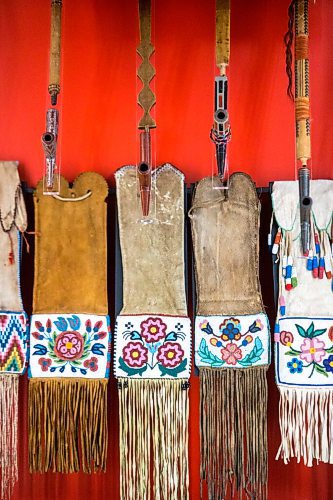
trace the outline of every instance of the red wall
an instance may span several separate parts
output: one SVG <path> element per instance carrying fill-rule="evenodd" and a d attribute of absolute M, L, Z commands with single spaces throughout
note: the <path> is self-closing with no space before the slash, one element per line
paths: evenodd
<path fill-rule="evenodd" d="M 119 2 L 107 0 L 64 0 L 61 148 L 62 173 L 71 180 L 80 172 L 87 170 L 99 171 L 113 184 L 113 171 L 124 164 L 135 163 L 137 159 L 137 143 L 136 124 L 141 113 L 136 106 L 137 83 L 136 78 L 137 0 Z M 232 4 L 230 87 L 230 111 L 232 130 L 232 141 L 229 149 L 231 170 L 244 170 L 253 176 L 258 185 L 265 186 L 270 180 L 295 178 L 293 105 L 286 96 L 283 37 L 286 30 L 288 0 L 271 1 L 263 0 L 244 1 L 234 0 Z M 212 147 L 209 139 L 213 101 L 215 0 L 169 1 L 155 0 L 155 21 L 157 120 L 157 163 L 171 162 L 183 171 L 189 183 L 211 173 L 212 166 Z M 42 175 L 43 157 L 40 138 L 45 126 L 45 112 L 47 105 L 49 26 L 49 1 L 10 0 L 0 2 L 0 159 L 17 159 L 20 163 L 21 178 L 33 186 Z M 313 163 L 313 177 L 332 177 L 333 143 L 331 139 L 333 128 L 332 112 L 333 108 L 333 1 L 317 0 L 316 4 L 310 3 L 310 54 Z M 26 380 L 21 384 L 20 455 L 20 482 L 15 491 L 14 499 L 95 499 L 117 498 L 119 490 L 118 481 L 117 422 L 116 393 L 114 381 L 110 384 L 110 442 L 108 471 L 106 475 L 93 476 L 75 475 L 67 477 L 59 475 L 30 476 L 27 469 L 26 410 Z M 310 470 L 294 463 L 288 466 L 273 461 L 279 441 L 277 418 L 277 393 L 270 371 L 270 409 L 269 413 L 270 471 L 269 498 L 303 499 L 333 498 L 333 487 L 328 484 L 332 468 L 323 464 Z M 193 378 L 191 392 L 191 429 L 190 442 L 191 494 L 193 499 L 199 498 L 199 483 L 198 378 Z"/>

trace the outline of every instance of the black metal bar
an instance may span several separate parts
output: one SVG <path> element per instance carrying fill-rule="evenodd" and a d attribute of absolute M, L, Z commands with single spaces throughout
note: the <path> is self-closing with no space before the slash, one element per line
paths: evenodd
<path fill-rule="evenodd" d="M 28 184 L 24 181 L 21 182 L 22 189 L 25 193 L 29 193 L 33 194 L 35 190 L 35 188 L 28 186 Z M 256 188 L 258 196 L 259 195 L 263 193 L 271 193 L 271 184 L 274 184 L 272 183 L 267 187 L 258 187 Z M 185 188 L 187 193 L 192 193 L 193 187 L 189 186 L 185 186 L 187 187 Z M 116 190 L 115 187 L 110 187 L 109 190 L 109 194 L 114 194 Z"/>

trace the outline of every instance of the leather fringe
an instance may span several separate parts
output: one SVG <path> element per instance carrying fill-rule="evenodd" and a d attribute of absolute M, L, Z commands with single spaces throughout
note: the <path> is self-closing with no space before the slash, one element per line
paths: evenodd
<path fill-rule="evenodd" d="M 251 499 L 263 499 L 267 497 L 267 465 L 268 461 L 267 442 L 267 383 L 266 376 L 267 366 L 242 369 L 212 369 L 208 368 L 200 369 L 201 433 L 201 488 L 206 481 L 209 500 L 220 500 L 226 497 L 228 486 L 231 487 L 230 497 L 235 498 L 235 489 L 241 498 L 243 490 Z"/>
<path fill-rule="evenodd" d="M 10 498 L 12 493 L 13 488 L 18 478 L 17 453 L 17 435 L 18 413 L 18 381 L 19 375 L 13 374 L 0 374 L 0 421 L 1 425 L 0 430 L 0 486 L 1 500 L 6 500 Z"/>
<path fill-rule="evenodd" d="M 279 387 L 280 395 L 279 413 L 281 436 L 281 444 L 278 452 L 276 458 L 281 457 L 286 464 L 291 458 L 296 457 L 298 463 L 303 458 L 304 464 L 311 467 L 314 459 L 327 463 L 333 464 L 333 429 L 332 425 L 333 415 L 333 390 L 320 388 L 316 389 L 289 388 Z"/>
<path fill-rule="evenodd" d="M 184 500 L 189 498 L 188 443 L 188 389 L 183 388 L 184 380 L 170 380 L 148 379 L 144 380 L 132 379 L 119 379 L 120 445 L 120 482 L 121 490 L 120 497 L 124 500 L 144 500 L 149 499 Z"/>
<path fill-rule="evenodd" d="M 87 473 L 99 471 L 105 471 L 106 463 L 108 435 L 107 422 L 107 379 L 40 379 L 36 378 L 29 381 L 29 462 L 30 472 L 45 472 L 49 470 L 55 472 L 70 473 L 82 470 Z"/>

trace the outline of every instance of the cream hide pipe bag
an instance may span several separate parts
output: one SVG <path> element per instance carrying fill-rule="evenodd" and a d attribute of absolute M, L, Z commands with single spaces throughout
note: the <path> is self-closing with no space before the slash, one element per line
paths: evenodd
<path fill-rule="evenodd" d="M 281 445 L 277 456 L 282 458 L 286 463 L 293 457 L 309 466 L 318 460 L 333 464 L 333 302 L 332 279 L 332 252 L 331 248 L 333 199 L 333 180 L 315 180 L 310 182 L 310 189 L 312 200 L 311 223 L 311 244 L 308 258 L 302 255 L 300 236 L 299 193 L 297 181 L 283 181 L 274 183 L 272 195 L 273 210 L 278 229 L 273 247 L 274 259 L 278 264 L 279 301 L 275 329 L 275 360 L 276 380 L 280 393 L 279 413 L 281 434 Z"/>
<path fill-rule="evenodd" d="M 124 167 L 116 172 L 116 176 L 119 233 L 123 272 L 123 306 L 117 318 L 115 338 L 114 369 L 118 381 L 119 399 L 121 499 L 164 499 L 173 500 L 189 498 L 188 443 L 188 382 L 191 364 L 191 329 L 187 311 L 185 288 L 184 249 L 184 175 L 168 163 L 154 171 L 152 179 L 151 210 L 155 219 L 151 224 L 140 223 L 141 207 L 138 196 L 136 168 L 132 166 Z"/>
<path fill-rule="evenodd" d="M 257 498 L 266 497 L 267 475 L 267 388 L 266 373 L 270 360 L 270 338 L 268 321 L 263 305 L 258 274 L 259 226 L 260 206 L 255 187 L 250 177 L 242 173 L 234 173 L 230 178 L 230 186 L 227 193 L 218 188 L 221 180 L 217 177 L 208 177 L 201 180 L 196 187 L 190 212 L 195 263 L 197 302 L 195 324 L 195 363 L 199 370 L 201 415 L 201 481 L 207 484 L 209 498 L 225 498 L 229 485 L 232 490 L 245 491 Z"/>

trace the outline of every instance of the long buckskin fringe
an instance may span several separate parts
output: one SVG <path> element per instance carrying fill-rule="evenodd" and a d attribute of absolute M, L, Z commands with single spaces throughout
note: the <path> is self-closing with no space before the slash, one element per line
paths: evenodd
<path fill-rule="evenodd" d="M 208 368 L 200 369 L 201 415 L 201 487 L 204 480 L 207 484 L 209 499 L 214 500 L 224 499 L 229 485 L 231 486 L 231 495 L 233 499 L 235 490 L 244 490 L 252 499 L 266 498 L 267 494 L 267 383 L 266 376 L 267 366 L 242 369 L 212 369 Z"/>
<path fill-rule="evenodd" d="M 45 472 L 49 470 L 56 472 L 69 473 L 81 470 L 88 473 L 95 471 L 105 471 L 108 439 L 107 422 L 107 380 L 103 379 L 92 380 L 74 379 L 36 379 L 29 380 L 29 464 L 31 472 Z"/>
<path fill-rule="evenodd" d="M 18 477 L 17 460 L 17 433 L 18 411 L 18 380 L 19 376 L 14 374 L 0 374 L 0 421 L 1 425 L 0 430 L 0 482 L 1 500 L 10 498 L 14 485 L 17 481 Z"/>
<path fill-rule="evenodd" d="M 185 500 L 189 498 L 188 487 L 189 483 L 188 462 L 188 390 L 183 388 L 184 380 L 167 380 L 149 379 L 143 380 L 119 379 L 120 423 L 120 468 L 121 496 L 122 500 L 145 500 L 151 498 L 155 500 Z M 152 468 L 150 461 L 152 457 L 153 463 Z"/>
<path fill-rule="evenodd" d="M 302 457 L 306 466 L 313 466 L 313 460 L 318 460 L 328 463 L 333 463 L 333 427 L 332 423 L 333 415 L 333 391 L 329 389 L 313 389 L 289 388 L 279 387 L 280 394 L 279 415 L 281 435 L 281 444 L 278 452 L 276 458 L 282 457 L 286 464 L 291 458 L 295 457 L 299 463 Z"/>

